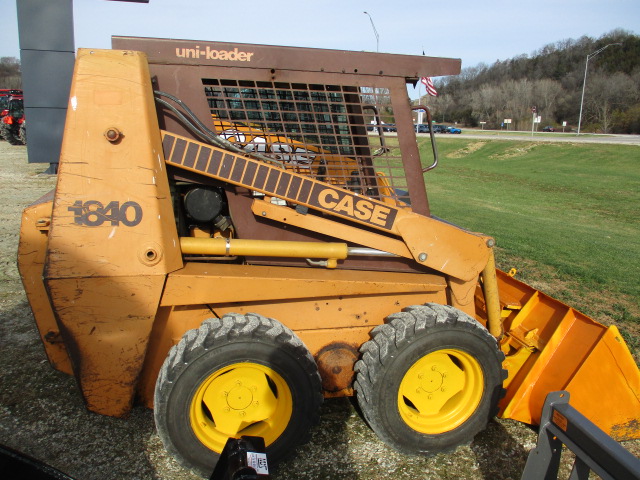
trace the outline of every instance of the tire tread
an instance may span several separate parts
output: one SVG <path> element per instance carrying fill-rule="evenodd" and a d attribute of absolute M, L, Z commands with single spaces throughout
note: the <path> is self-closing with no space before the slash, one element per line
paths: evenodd
<path fill-rule="evenodd" d="M 379 425 L 377 407 L 374 393 L 376 388 L 380 387 L 376 382 L 385 363 L 391 362 L 398 353 L 413 342 L 415 338 L 427 335 L 436 327 L 455 328 L 471 333 L 494 347 L 495 361 L 501 364 L 504 359 L 504 355 L 497 346 L 495 338 L 476 320 L 464 313 L 450 306 L 430 303 L 431 304 L 409 306 L 398 312 L 387 317 L 385 324 L 375 327 L 371 332 L 371 340 L 364 343 L 361 349 L 362 357 L 355 364 L 356 379 L 354 386 L 358 402 L 365 418 L 382 440 L 388 443 Z M 423 454 L 432 454 L 454 450 L 458 444 L 431 452 L 420 451 Z M 498 411 L 497 401 L 491 407 L 489 416 L 494 417 Z M 501 368 L 500 380 L 506 379 L 507 371 Z M 505 390 L 501 387 L 497 398 L 504 396 Z M 415 453 L 411 448 L 401 449 L 407 453 Z"/>
<path fill-rule="evenodd" d="M 210 350 L 233 341 L 244 340 L 260 341 L 268 338 L 297 357 L 299 364 L 313 385 L 317 386 L 312 394 L 312 404 L 317 405 L 310 417 L 311 425 L 318 424 L 323 397 L 321 391 L 321 379 L 314 360 L 307 348 L 294 332 L 276 320 L 253 313 L 244 315 L 231 313 L 219 318 L 206 319 L 199 328 L 187 331 L 176 345 L 171 348 L 160 370 L 154 394 L 154 408 L 157 426 L 159 423 L 159 417 L 167 407 L 168 399 L 172 386 L 190 365 L 194 361 Z M 185 461 L 163 428 L 158 427 L 158 433 L 167 450 L 188 468 L 195 468 Z M 311 433 L 308 429 L 303 437 L 298 439 L 300 444 L 307 443 Z"/>

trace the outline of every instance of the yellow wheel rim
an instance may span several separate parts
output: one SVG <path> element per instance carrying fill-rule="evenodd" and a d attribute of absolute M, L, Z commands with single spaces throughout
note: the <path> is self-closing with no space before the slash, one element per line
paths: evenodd
<path fill-rule="evenodd" d="M 426 355 L 413 364 L 402 379 L 398 393 L 398 407 L 400 415 L 407 425 L 418 432 L 426 434 L 441 434 L 457 428 L 472 416 L 481 401 L 484 388 L 484 377 L 482 369 L 477 360 L 468 353 L 455 349 L 444 349 Z"/>
<path fill-rule="evenodd" d="M 192 429 L 199 440 L 210 449 L 220 453 L 228 438 L 238 438 L 243 435 L 262 436 L 267 446 L 273 443 L 284 431 L 290 420 L 292 412 L 292 394 L 285 380 L 273 370 L 263 365 L 248 362 L 233 364 L 216 371 L 206 378 L 197 390 L 190 404 L 190 420 Z"/>

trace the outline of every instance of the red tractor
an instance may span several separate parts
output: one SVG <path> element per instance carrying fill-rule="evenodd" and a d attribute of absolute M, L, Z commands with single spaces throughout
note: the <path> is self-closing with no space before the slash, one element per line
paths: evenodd
<path fill-rule="evenodd" d="M 6 105 L 2 105 L 2 109 L 0 113 L 0 136 L 13 145 L 26 145 L 26 130 L 24 110 L 24 103 L 22 95 L 12 95 L 7 97 Z"/>
<path fill-rule="evenodd" d="M 23 91 L 19 89 L 0 89 L 0 123 L 2 118 L 5 114 L 4 111 L 8 110 L 9 102 L 14 97 L 23 95 Z"/>

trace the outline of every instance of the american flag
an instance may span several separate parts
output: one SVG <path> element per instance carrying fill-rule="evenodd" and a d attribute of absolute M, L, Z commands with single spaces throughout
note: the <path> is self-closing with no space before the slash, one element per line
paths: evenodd
<path fill-rule="evenodd" d="M 431 77 L 422 77 L 421 79 L 421 83 L 425 85 L 426 89 L 428 95 L 433 96 L 437 96 L 438 94 L 435 88 L 432 80 Z"/>

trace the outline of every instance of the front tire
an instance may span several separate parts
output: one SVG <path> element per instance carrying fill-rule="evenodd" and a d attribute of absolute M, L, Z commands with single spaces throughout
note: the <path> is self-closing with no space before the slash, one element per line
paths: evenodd
<path fill-rule="evenodd" d="M 402 313 L 391 315 L 385 324 L 377 327 L 372 331 L 372 339 L 361 347 L 362 357 L 356 364 L 357 374 L 355 388 L 359 405 L 368 423 L 382 441 L 403 453 L 429 455 L 450 450 L 461 444 L 470 442 L 477 433 L 486 428 L 487 423 L 497 412 L 497 403 L 503 394 L 502 381 L 507 376 L 501 365 L 504 356 L 497 347 L 496 341 L 480 323 L 453 307 L 433 304 L 405 308 Z"/>
<path fill-rule="evenodd" d="M 270 463 L 276 463 L 296 446 L 307 441 L 310 429 L 319 420 L 319 409 L 322 402 L 321 381 L 314 360 L 305 346 L 293 332 L 275 320 L 255 314 L 230 314 L 218 319 L 210 319 L 204 322 L 199 329 L 187 332 L 178 344 L 171 349 L 156 382 L 154 413 L 158 432 L 165 446 L 182 464 L 207 476 L 211 473 L 228 438 L 238 438 L 243 435 L 264 437 Z"/>

